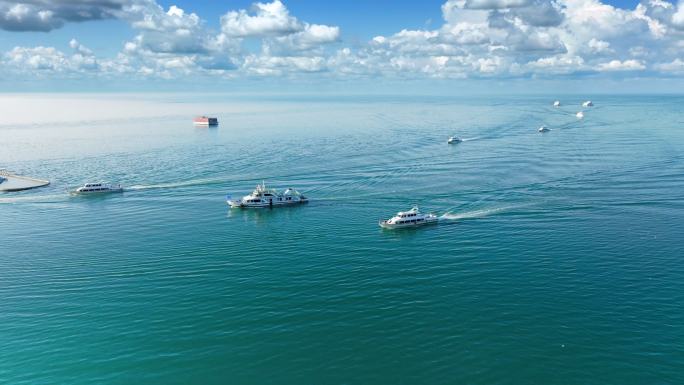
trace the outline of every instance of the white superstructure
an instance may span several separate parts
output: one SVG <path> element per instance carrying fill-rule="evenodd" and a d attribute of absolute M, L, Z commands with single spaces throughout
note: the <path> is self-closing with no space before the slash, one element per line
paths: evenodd
<path fill-rule="evenodd" d="M 123 187 L 119 184 L 117 185 L 105 183 L 87 183 L 82 186 L 76 189 L 73 193 L 80 194 L 90 194 L 113 193 L 118 193 L 123 192 Z"/>
<path fill-rule="evenodd" d="M 308 202 L 307 198 L 296 190 L 291 188 L 286 189 L 282 192 L 279 192 L 274 189 L 267 188 L 263 182 L 257 186 L 251 194 L 245 196 L 240 199 L 233 199 L 229 196 L 226 197 L 227 204 L 234 208 L 255 208 L 270 207 L 290 205 L 299 204 Z"/>
<path fill-rule="evenodd" d="M 390 219 L 378 222 L 381 227 L 390 229 L 411 227 L 415 227 L 430 224 L 438 223 L 438 217 L 432 213 L 424 214 L 420 212 L 417 206 L 414 206 L 411 210 L 398 213 Z"/>

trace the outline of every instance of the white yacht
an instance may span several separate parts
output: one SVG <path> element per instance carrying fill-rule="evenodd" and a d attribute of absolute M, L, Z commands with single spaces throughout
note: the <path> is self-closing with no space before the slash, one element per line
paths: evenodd
<path fill-rule="evenodd" d="M 550 131 L 550 128 L 546 127 L 548 126 L 542 125 L 538 130 L 538 132 L 542 133 Z"/>
<path fill-rule="evenodd" d="M 438 217 L 432 213 L 424 214 L 420 212 L 417 206 L 414 206 L 411 210 L 403 212 L 399 212 L 394 216 L 387 220 L 383 220 L 379 222 L 380 226 L 387 229 L 405 228 L 410 227 L 416 227 L 429 224 L 433 224 L 438 222 Z"/>
<path fill-rule="evenodd" d="M 559 100 L 555 100 L 557 101 L 554 101 L 553 106 L 556 107 L 560 107 L 561 104 Z"/>
<path fill-rule="evenodd" d="M 582 103 L 582 107 L 590 107 L 594 106 L 593 102 L 589 100 L 587 101 L 586 101 Z"/>
<path fill-rule="evenodd" d="M 282 192 L 279 192 L 274 189 L 267 188 L 263 182 L 257 186 L 251 194 L 245 196 L 240 199 L 233 199 L 229 196 L 226 197 L 226 202 L 232 208 L 258 208 L 280 206 L 300 204 L 308 202 L 307 198 L 296 190 L 291 188 L 286 189 Z"/>
<path fill-rule="evenodd" d="M 461 140 L 460 138 L 455 136 L 451 136 L 450 138 L 449 136 L 447 143 L 450 144 L 456 144 L 462 142 L 462 138 Z"/>
<path fill-rule="evenodd" d="M 584 114 L 583 111 L 580 111 L 576 113 L 576 117 L 579 119 L 583 119 L 584 118 Z"/>
<path fill-rule="evenodd" d="M 91 194 L 114 193 L 118 193 L 123 192 L 123 188 L 119 183 L 118 185 L 103 183 L 87 183 L 73 191 L 76 194 Z"/>

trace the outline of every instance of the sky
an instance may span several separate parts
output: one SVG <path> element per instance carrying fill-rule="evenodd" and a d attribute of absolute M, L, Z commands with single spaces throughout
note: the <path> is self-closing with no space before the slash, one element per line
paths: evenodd
<path fill-rule="evenodd" d="M 156 0 L 0 0 L 0 91 L 162 91 L 167 90 L 244 91 L 331 91 L 382 92 L 396 90 L 404 92 L 480 92 L 495 89 L 514 91 L 556 89 L 565 90 L 677 92 L 684 83 L 684 0 L 678 3 L 665 0 L 502 0 L 346 1 L 280 0 L 257 2 L 245 0 L 226 1 Z"/>

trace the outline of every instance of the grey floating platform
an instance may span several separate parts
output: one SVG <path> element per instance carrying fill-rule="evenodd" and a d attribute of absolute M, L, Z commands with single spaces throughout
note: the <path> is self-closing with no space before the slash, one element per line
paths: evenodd
<path fill-rule="evenodd" d="M 46 180 L 42 180 L 28 177 L 15 175 L 5 171 L 0 171 L 0 192 L 8 192 L 25 190 L 44 186 L 48 185 L 50 182 Z"/>

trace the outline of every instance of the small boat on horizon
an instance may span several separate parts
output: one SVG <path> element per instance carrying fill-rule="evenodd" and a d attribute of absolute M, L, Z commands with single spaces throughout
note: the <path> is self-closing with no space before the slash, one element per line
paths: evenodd
<path fill-rule="evenodd" d="M 416 227 L 430 224 L 434 224 L 438 222 L 438 217 L 431 213 L 425 214 L 421 213 L 418 207 L 416 205 L 408 211 L 400 212 L 388 220 L 382 220 L 379 222 L 379 226 L 386 229 L 392 229 Z"/>
<path fill-rule="evenodd" d="M 96 194 L 115 193 L 119 193 L 123 192 L 123 188 L 120 184 L 96 183 L 85 183 L 84 185 L 76 189 L 71 193 L 78 194 Z"/>
<path fill-rule="evenodd" d="M 193 122 L 195 126 L 218 126 L 218 120 L 216 117 L 198 116 L 193 119 Z"/>
<path fill-rule="evenodd" d="M 551 129 L 544 125 L 542 125 L 538 130 L 538 132 L 543 133 L 551 131 L 549 130 Z"/>
<path fill-rule="evenodd" d="M 554 101 L 553 106 L 556 107 L 560 107 L 561 104 L 559 100 L 555 100 L 557 101 Z"/>
<path fill-rule="evenodd" d="M 587 101 L 586 101 L 582 103 L 582 107 L 590 107 L 594 106 L 593 102 L 589 100 Z"/>
<path fill-rule="evenodd" d="M 450 144 L 457 144 L 462 142 L 462 138 L 461 140 L 460 138 L 455 136 L 451 136 L 450 138 L 449 136 L 447 143 Z"/>
<path fill-rule="evenodd" d="M 229 195 L 226 196 L 226 203 L 232 208 L 261 208 L 292 205 L 307 203 L 309 199 L 293 188 L 288 188 L 282 192 L 279 192 L 274 189 L 267 188 L 264 181 L 262 184 L 257 185 L 254 191 L 250 194 L 238 199 L 234 199 Z"/>

